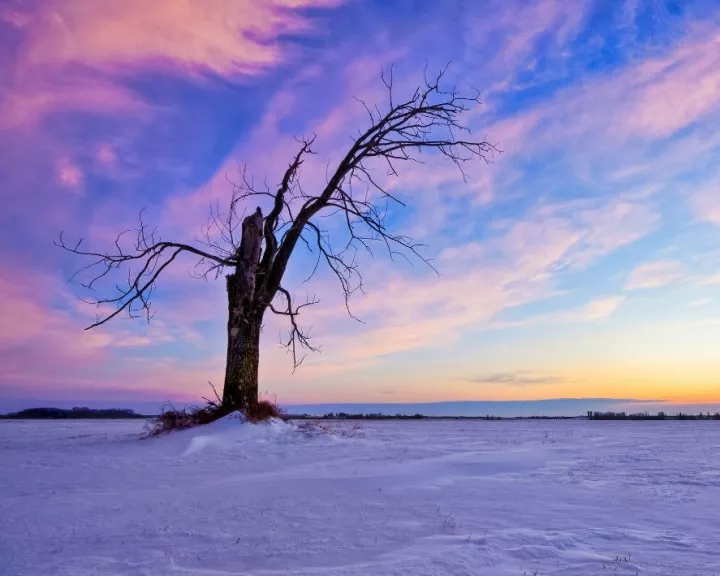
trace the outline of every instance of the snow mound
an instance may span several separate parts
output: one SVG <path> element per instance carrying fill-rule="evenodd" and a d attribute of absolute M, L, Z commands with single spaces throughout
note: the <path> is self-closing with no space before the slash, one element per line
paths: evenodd
<path fill-rule="evenodd" d="M 190 438 L 189 443 L 182 456 L 185 456 L 209 450 L 228 450 L 240 444 L 273 442 L 284 439 L 295 430 L 295 426 L 278 418 L 273 418 L 263 422 L 254 423 L 249 421 L 246 416 L 239 412 L 234 412 L 209 424 L 184 431 Z"/>

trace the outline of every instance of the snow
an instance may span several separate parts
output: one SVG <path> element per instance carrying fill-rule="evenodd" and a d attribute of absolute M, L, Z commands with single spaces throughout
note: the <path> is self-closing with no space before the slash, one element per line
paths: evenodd
<path fill-rule="evenodd" d="M 148 440 L 138 440 L 142 421 L 0 421 L 0 573 L 5 576 L 24 575 L 387 575 L 559 576 L 580 575 L 720 575 L 720 427 L 713 422 L 458 421 L 322 423 L 323 430 L 307 423 L 250 424 L 230 417 L 209 426 Z"/>

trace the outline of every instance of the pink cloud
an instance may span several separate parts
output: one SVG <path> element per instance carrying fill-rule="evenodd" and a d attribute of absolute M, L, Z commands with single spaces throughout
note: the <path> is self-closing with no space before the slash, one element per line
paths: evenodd
<path fill-rule="evenodd" d="M 713 186 L 696 192 L 691 195 L 691 205 L 695 216 L 697 220 L 704 221 L 720 225 L 720 186 Z"/>
<path fill-rule="evenodd" d="M 44 307 L 37 301 L 27 297 L 31 282 L 25 281 L 20 281 L 16 272 L 9 270 L 4 270 L 0 280 L 0 316 L 4 319 L 0 326 L 0 341 L 6 344 L 24 342 L 41 332 L 47 320 Z"/>
<path fill-rule="evenodd" d="M 110 144 L 105 143 L 100 145 L 97 149 L 95 157 L 100 164 L 105 167 L 110 168 L 114 168 L 117 161 L 117 154 L 114 149 Z"/>
<path fill-rule="evenodd" d="M 40 120 L 49 113 L 61 111 L 82 111 L 127 112 L 135 116 L 146 117 L 150 110 L 149 106 L 129 91 L 113 83 L 97 78 L 91 79 L 69 74 L 63 82 L 52 82 L 42 71 L 38 71 L 36 78 L 34 70 L 29 70 L 20 81 L 9 88 L 0 102 L 0 128 L 9 129 L 20 129 L 35 128 Z"/>
<path fill-rule="evenodd" d="M 492 324 L 496 328 L 515 328 L 541 324 L 547 324 L 556 326 L 563 323 L 570 323 L 593 324 L 601 322 L 607 319 L 626 301 L 626 297 L 617 295 L 593 299 L 580 306 L 555 312 L 530 316 L 521 320 L 509 321 L 498 321 Z"/>
<path fill-rule="evenodd" d="M 209 181 L 199 188 L 175 195 L 166 202 L 161 217 L 161 229 L 184 235 L 196 235 L 207 220 L 210 207 L 219 201 L 220 209 L 225 210 L 233 190 L 233 183 L 241 183 L 241 172 L 246 166 L 249 176 L 260 189 L 267 183 L 271 190 L 279 183 L 285 170 L 299 147 L 294 135 L 279 130 L 280 122 L 296 113 L 298 103 L 289 89 L 278 92 L 271 100 L 263 116 Z M 349 110 L 343 107 L 333 109 L 306 130 L 307 134 L 314 132 L 318 135 L 315 150 L 319 152 L 317 156 L 306 157 L 301 174 L 303 187 L 308 191 L 319 190 L 325 185 L 328 155 L 322 152 L 334 151 L 336 157 L 340 146 L 346 147 L 348 134 L 360 125 L 365 112 L 360 105 L 353 101 L 357 105 Z M 245 208 L 254 210 L 254 203 L 248 202 Z M 257 204 L 267 204 L 261 199 L 257 199 Z"/>
<path fill-rule="evenodd" d="M 622 79 L 631 84 L 634 92 L 630 108 L 625 119 L 625 125 L 628 130 L 662 137 L 694 122 L 706 114 L 720 107 L 720 33 L 697 40 L 691 40 L 679 45 L 667 58 L 643 62 Z"/>
<path fill-rule="evenodd" d="M 720 284 L 720 272 L 716 272 L 718 273 L 713 273 L 705 275 L 694 277 L 693 279 L 697 285 L 702 286 L 713 285 Z"/>
<path fill-rule="evenodd" d="M 206 185 L 170 198 L 163 209 L 162 229 L 194 234 L 206 220 L 210 204 L 218 200 L 222 209 L 233 190 L 230 181 L 239 181 L 241 168 L 246 167 L 256 183 L 262 186 L 265 177 L 271 189 L 280 181 L 284 169 L 299 147 L 294 135 L 280 129 L 281 123 L 296 116 L 298 109 L 312 104 L 300 99 L 295 84 L 298 78 L 306 79 L 313 67 L 301 71 L 273 96 L 263 116 Z M 362 57 L 351 60 L 337 87 L 338 98 L 328 103 L 323 113 L 300 132 L 317 135 L 314 149 L 318 155 L 306 157 L 301 173 L 302 187 L 309 192 L 322 189 L 326 183 L 327 174 L 347 149 L 350 137 L 368 124 L 367 113 L 356 97 L 370 104 L 385 105 L 388 94 L 379 77 L 382 66 L 391 64 L 393 58 L 402 56 L 402 52 L 393 51 L 379 54 L 374 58 Z M 453 202 L 468 199 L 475 205 L 486 205 L 494 199 L 496 166 L 478 162 L 464 166 L 470 182 L 463 182 L 462 175 L 455 165 L 438 155 L 427 154 L 422 157 L 423 163 L 408 163 L 399 167 L 399 175 L 388 175 L 385 166 L 378 165 L 376 179 L 390 191 L 404 193 L 413 200 L 413 208 L 423 213 L 418 225 L 427 236 L 440 229 Z M 491 142 L 501 142 L 504 151 L 518 152 L 525 137 L 536 124 L 539 117 L 531 111 L 525 115 L 495 122 L 486 128 Z M 395 97 L 412 91 L 422 79 L 419 66 L 414 72 L 395 80 Z M 472 124 L 484 120 L 470 112 L 465 119 Z"/>
<path fill-rule="evenodd" d="M 66 313 L 52 307 L 51 298 L 60 291 L 58 282 L 45 276 L 4 268 L 0 279 L 0 315 L 3 319 L 0 335 L 2 346 L 2 357 L 0 379 L 6 382 L 30 383 L 47 378 L 56 378 L 79 364 L 84 365 L 97 364 L 105 358 L 103 351 L 111 340 L 110 336 L 100 333 L 83 333 L 79 324 Z"/>
<path fill-rule="evenodd" d="M 670 135 L 720 108 L 720 35 L 708 34 L 699 29 L 692 30 L 663 57 L 644 60 L 625 69 L 620 73 L 591 80 L 579 89 L 570 89 L 557 97 L 549 110 L 558 120 L 551 125 L 551 132 L 562 124 L 564 134 L 600 132 L 624 139 L 639 137 L 651 139 Z M 689 92 L 686 86 L 694 86 Z"/>
<path fill-rule="evenodd" d="M 581 321 L 594 321 L 601 320 L 606 318 L 616 311 L 619 306 L 624 302 L 625 298 L 620 296 L 595 299 L 577 310 L 568 313 L 563 318 Z"/>
<path fill-rule="evenodd" d="M 193 321 L 186 308 L 179 308 L 168 323 L 163 316 L 150 325 L 117 321 L 114 325 L 87 331 L 82 330 L 95 312 L 94 307 L 77 302 L 60 282 L 50 277 L 4 267 L 0 271 L 0 358 L 0 386 L 4 396 L 30 396 L 47 399 L 69 397 L 76 392 L 85 398 L 114 398 L 119 390 L 123 397 L 136 397 L 140 400 L 152 396 L 159 398 L 198 398 L 209 391 L 206 384 L 209 378 L 217 385 L 222 385 L 222 358 L 207 358 L 200 361 L 161 357 L 157 354 L 134 356 L 133 351 L 142 351 L 175 340 L 189 341 L 188 335 Z M 224 341 L 222 322 L 218 322 L 218 340 Z"/>
<path fill-rule="evenodd" d="M 638 138 L 649 142 L 672 135 L 689 126 L 720 111 L 720 35 L 701 26 L 687 29 L 685 36 L 670 47 L 664 55 L 640 59 L 617 72 L 591 76 L 579 86 L 574 86 L 558 91 L 550 101 L 536 105 L 530 112 L 524 111 L 515 117 L 502 119 L 498 125 L 506 129 L 497 133 L 501 147 L 512 153 L 535 154 L 581 141 L 582 145 L 573 156 L 579 172 L 590 160 L 595 166 L 603 157 L 600 152 L 609 151 L 617 163 L 617 146 Z M 699 151 L 714 144 L 690 141 L 686 139 L 667 159 L 667 166 L 676 166 L 696 158 Z M 636 163 L 612 168 L 612 176 L 644 173 L 657 168 L 658 161 Z M 493 89 L 500 94 L 509 87 L 507 83 Z M 489 126 L 488 132 L 494 139 L 497 126 Z M 517 122 L 517 130 L 513 136 L 512 121 Z M 694 86 L 689 92 L 687 86 Z"/>
<path fill-rule="evenodd" d="M 555 267 L 559 270 L 566 268 L 573 270 L 583 269 L 618 248 L 631 243 L 648 234 L 659 225 L 660 216 L 649 203 L 621 196 L 605 200 L 595 200 L 589 199 L 540 205 L 537 210 L 535 219 L 530 218 L 517 223 L 505 222 L 494 224 L 509 229 L 509 236 L 502 241 L 520 258 L 531 259 L 533 256 L 524 254 L 524 248 L 533 244 L 541 246 L 546 245 Z M 563 240 L 537 243 L 538 238 Z"/>
<path fill-rule="evenodd" d="M 303 13 L 307 8 L 335 7 L 343 0 L 220 0 L 212 3 L 159 0 L 152 2 L 129 0 L 118 3 L 100 3 L 83 0 L 51 0 L 20 11 L 4 10 L 3 19 L 17 28 L 25 39 L 13 65 L 18 70 L 0 105 L 0 128 L 19 128 L 33 126 L 48 112 L 60 110 L 103 110 L 146 113 L 148 108 L 141 100 L 118 84 L 98 76 L 71 71 L 66 66 L 80 64 L 88 69 L 119 73 L 133 69 L 174 69 L 187 74 L 217 73 L 226 76 L 254 74 L 276 65 L 285 55 L 278 36 L 291 32 L 307 32 L 312 26 Z"/>
<path fill-rule="evenodd" d="M 468 50 L 482 50 L 483 59 L 488 54 L 494 54 L 487 64 L 488 71 L 496 75 L 495 85 L 491 91 L 501 90 L 512 84 L 515 76 L 521 70 L 531 69 L 535 65 L 534 54 L 539 42 L 543 39 L 549 38 L 557 52 L 562 52 L 567 44 L 579 33 L 590 6 L 590 2 L 582 1 L 570 3 L 559 0 L 549 0 L 544 2 L 500 3 L 487 10 L 481 10 L 466 15 L 463 19 Z M 500 36 L 499 48 L 496 42 Z"/>
<path fill-rule="evenodd" d="M 61 157 L 56 164 L 57 179 L 62 186 L 73 189 L 77 189 L 81 187 L 83 183 L 84 177 L 83 173 L 79 167 L 70 159 L 66 157 Z"/>
<path fill-rule="evenodd" d="M 436 262 L 442 274 L 438 279 L 430 274 L 416 278 L 404 277 L 388 269 L 374 270 L 366 290 L 368 294 L 353 301 L 353 312 L 368 322 L 359 330 L 347 331 L 336 318 L 343 313 L 341 305 L 326 308 L 318 317 L 313 310 L 309 314 L 319 338 L 327 343 L 322 362 L 365 361 L 412 349 L 428 347 L 437 349 L 455 342 L 464 332 L 483 330 L 505 325 L 495 319 L 511 308 L 549 297 L 555 293 L 556 274 L 562 270 L 586 267 L 621 246 L 640 238 L 654 228 L 657 218 L 646 205 L 610 201 L 593 205 L 587 203 L 578 219 L 569 214 L 565 205 L 547 205 L 519 220 L 501 224 L 488 240 L 448 248 Z M 625 299 L 621 296 L 596 299 L 581 308 L 552 315 L 558 321 L 593 322 L 609 316 Z M 619 226 L 611 216 L 618 211 L 623 214 Z M 528 321 L 535 322 L 548 318 L 539 316 Z"/>
<path fill-rule="evenodd" d="M 43 360 L 43 366 L 51 370 L 54 362 L 67 368 L 79 362 L 98 362 L 107 358 L 107 351 L 116 348 L 141 347 L 169 340 L 167 335 L 150 331 L 143 335 L 115 325 L 112 330 L 102 328 L 89 331 L 83 330 L 89 318 L 93 318 L 97 311 L 95 307 L 83 303 L 70 294 L 67 287 L 59 280 L 49 276 L 11 268 L 5 267 L 0 270 L 0 315 L 4 319 L 0 329 L 0 340 L 6 350 L 24 347 Z M 18 358 L 14 365 L 30 374 L 40 367 L 38 363 Z M 7 369 L 8 365 L 4 363 L 2 368 Z"/>
<path fill-rule="evenodd" d="M 311 24 L 299 11 L 309 8 L 337 6 L 341 0 L 220 0 L 212 3 L 165 0 L 150 2 L 131 0 L 111 4 L 91 2 L 84 0 L 65 0 L 44 5 L 43 10 L 29 16 L 23 27 L 30 35 L 31 47 L 27 55 L 28 64 L 39 65 L 79 62 L 95 66 L 181 66 L 192 72 L 209 70 L 223 75 L 251 73 L 277 63 L 282 56 L 277 37 L 285 33 L 307 30 Z"/>
<path fill-rule="evenodd" d="M 667 260 L 648 263 L 637 267 L 633 270 L 628 279 L 626 286 L 627 290 L 649 289 L 663 287 L 681 280 L 685 275 L 682 265 L 676 261 L 669 261 Z"/>
<path fill-rule="evenodd" d="M 624 198 L 621 196 L 592 208 L 580 208 L 575 218 L 583 224 L 588 231 L 581 242 L 569 252 L 567 262 L 570 267 L 581 268 L 585 266 L 623 246 L 630 244 L 652 232 L 659 226 L 661 218 L 651 205 L 643 199 L 639 201 Z"/>

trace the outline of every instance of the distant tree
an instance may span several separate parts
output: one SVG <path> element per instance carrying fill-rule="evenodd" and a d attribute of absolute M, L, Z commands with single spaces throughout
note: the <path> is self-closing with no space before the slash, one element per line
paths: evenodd
<path fill-rule="evenodd" d="M 312 152 L 315 136 L 298 139 L 298 150 L 275 189 L 255 186 L 243 171 L 239 184 L 235 185 L 225 213 L 212 209 L 201 241 L 197 244 L 162 240 L 157 231 L 145 225 L 141 213 L 132 248 L 124 247 L 122 232 L 109 252 L 86 250 L 81 241 L 67 245 L 61 233 L 58 246 L 90 261 L 81 270 L 90 277 L 79 282 L 90 289 L 114 271 L 126 273 L 127 286 L 116 286 L 118 292 L 91 300 L 104 309 L 90 328 L 97 327 L 125 312 L 131 317 L 152 317 L 151 299 L 158 279 L 183 253 L 197 257 L 201 277 L 219 276 L 227 269 L 228 318 L 225 381 L 220 405 L 227 409 L 244 409 L 257 403 L 260 334 L 266 311 L 285 317 L 289 324 L 288 338 L 282 342 L 290 350 L 295 368 L 304 360 L 299 349 L 316 350 L 297 320 L 302 309 L 318 302 L 313 298 L 297 304 L 284 280 L 286 268 L 299 243 L 314 251 L 318 259 L 307 277 L 312 277 L 322 261 L 337 278 L 347 306 L 349 297 L 363 286 L 357 260 L 359 248 L 372 253 L 373 243 L 384 247 L 392 257 L 398 254 L 411 255 L 430 265 L 413 239 L 390 230 L 386 218 L 387 203 L 405 205 L 386 188 L 373 169 L 382 168 L 395 177 L 400 164 L 418 160 L 418 153 L 434 151 L 456 165 L 465 178 L 464 163 L 476 159 L 488 161 L 496 148 L 485 140 L 475 140 L 460 118 L 478 103 L 478 94 L 462 94 L 455 88 L 441 87 L 447 67 L 431 78 L 427 78 L 408 98 L 397 102 L 391 74 L 381 76 L 388 93 L 384 106 L 362 104 L 367 112 L 368 126 L 359 132 L 320 190 L 307 190 L 300 185 L 301 165 Z M 327 231 L 321 224 L 325 217 L 337 217 L 344 225 L 341 248 L 334 248 Z M 242 209 L 255 198 L 266 199 L 270 210 L 264 215 L 261 207 L 242 219 Z"/>
<path fill-rule="evenodd" d="M 92 409 L 84 407 L 75 407 L 69 410 L 56 408 L 32 408 L 23 410 L 19 412 L 4 415 L 3 418 L 18 419 L 105 419 L 146 418 L 148 417 L 137 413 L 130 409 Z"/>

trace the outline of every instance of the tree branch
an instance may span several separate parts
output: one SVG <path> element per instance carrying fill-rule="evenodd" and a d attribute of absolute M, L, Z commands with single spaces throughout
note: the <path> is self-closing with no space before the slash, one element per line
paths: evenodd
<path fill-rule="evenodd" d="M 314 136 L 298 139 L 299 147 L 277 186 L 257 185 L 241 167 L 239 182 L 233 182 L 227 212 L 222 214 L 218 202 L 210 206 L 210 215 L 198 241 L 201 247 L 190 244 L 161 241 L 156 230 L 145 226 L 141 214 L 138 229 L 121 232 L 108 252 L 95 252 L 82 249 L 82 241 L 68 246 L 61 235 L 56 245 L 69 252 L 91 260 L 72 277 L 88 274 L 90 278 L 80 283 L 90 291 L 121 269 L 127 268 L 127 286 L 116 286 L 115 296 L 94 299 L 96 305 L 113 304 L 116 309 L 98 317 L 89 328 L 101 325 L 125 311 L 131 318 L 142 312 L 150 320 L 152 292 L 161 274 L 182 254 L 195 255 L 200 277 L 207 278 L 209 274 L 220 275 L 226 267 L 238 267 L 241 240 L 238 234 L 248 202 L 260 198 L 271 205 L 262 223 L 262 250 L 255 274 L 254 293 L 248 298 L 261 318 L 266 309 L 287 318 L 290 325 L 288 339 L 283 343 L 292 354 L 295 369 L 304 358 L 298 358 L 298 349 L 316 350 L 296 320 L 300 310 L 317 302 L 315 298 L 295 307 L 289 291 L 283 287 L 284 274 L 298 242 L 302 242 L 317 258 L 305 282 L 314 276 L 320 263 L 324 263 L 339 282 L 348 313 L 354 318 L 349 305 L 350 296 L 363 289 L 363 278 L 359 268 L 358 253 L 363 252 L 373 255 L 378 244 L 392 259 L 399 257 L 421 261 L 434 270 L 431 260 L 422 254 L 424 245 L 405 235 L 393 232 L 388 221 L 388 206 L 406 206 L 375 171 L 378 167 L 390 178 L 399 176 L 402 165 L 408 162 L 422 163 L 421 155 L 428 152 L 453 163 L 464 180 L 468 179 L 466 163 L 475 160 L 490 162 L 499 148 L 484 139 L 474 139 L 470 130 L 462 121 L 464 114 L 479 103 L 479 92 L 464 94 L 455 87 L 443 88 L 447 65 L 433 78 L 428 77 L 426 68 L 424 82 L 403 100 L 395 94 L 393 68 L 380 76 L 388 94 L 384 105 L 370 105 L 356 98 L 367 114 L 368 124 L 354 138 L 350 147 L 333 169 L 328 165 L 325 184 L 315 191 L 304 190 L 299 179 L 303 163 L 313 153 Z M 338 219 L 342 228 L 341 239 L 331 243 L 330 234 L 322 226 L 326 218 Z M 136 234 L 132 249 L 124 248 L 126 234 Z M 286 307 L 277 307 L 273 303 L 278 293 L 282 295 Z"/>
<path fill-rule="evenodd" d="M 293 360 L 293 372 L 301 365 L 305 358 L 304 354 L 298 361 L 298 347 L 307 349 L 312 352 L 320 351 L 310 343 L 310 335 L 301 328 L 297 321 L 297 317 L 303 308 L 316 304 L 320 301 L 315 298 L 306 300 L 306 302 L 293 308 L 293 301 L 289 291 L 280 286 L 277 291 L 285 297 L 286 309 L 278 309 L 273 306 L 272 302 L 268 303 L 268 308 L 275 314 L 287 317 L 290 323 L 290 327 L 287 340 L 280 343 L 291 353 Z"/>
<path fill-rule="evenodd" d="M 157 279 L 183 252 L 199 257 L 197 265 L 206 265 L 206 275 L 217 269 L 235 265 L 236 261 L 233 257 L 224 258 L 187 244 L 163 241 L 159 238 L 155 229 L 150 231 L 143 221 L 141 210 L 139 227 L 135 230 L 136 238 L 131 249 L 124 248 L 122 242 L 124 236 L 133 231 L 129 230 L 121 232 L 114 241 L 114 250 L 106 252 L 96 252 L 82 249 L 83 238 L 73 245 L 66 244 L 62 231 L 54 244 L 67 252 L 92 259 L 90 263 L 77 270 L 71 277 L 71 281 L 84 273 L 89 273 L 89 280 L 80 281 L 81 286 L 94 292 L 96 284 L 122 268 L 136 263 L 139 267 L 134 270 L 128 268 L 125 288 L 115 283 L 116 295 L 83 301 L 99 307 L 108 304 L 116 306 L 112 313 L 98 315 L 95 322 L 89 325 L 86 330 L 102 325 L 125 311 L 131 319 L 143 314 L 149 322 L 152 317 L 151 298 Z"/>
<path fill-rule="evenodd" d="M 320 251 L 331 269 L 340 280 L 346 299 L 361 286 L 346 282 L 356 268 L 356 252 L 350 249 L 359 246 L 371 252 L 370 243 L 377 242 L 383 243 L 392 259 L 406 251 L 432 268 L 431 262 L 420 253 L 422 245 L 405 236 L 389 233 L 385 219 L 385 213 L 372 196 L 388 202 L 404 205 L 397 197 L 387 191 L 371 174 L 371 162 L 381 160 L 387 165 L 389 175 L 397 176 L 396 162 L 419 161 L 415 155 L 427 151 L 436 152 L 456 165 L 464 181 L 468 178 L 464 168 L 466 162 L 477 159 L 488 162 L 499 149 L 485 140 L 458 138 L 457 134 L 471 134 L 470 130 L 460 122 L 460 117 L 474 105 L 479 104 L 479 94 L 463 95 L 454 87 L 448 91 L 440 87 L 446 71 L 445 66 L 433 80 L 425 79 L 425 85 L 416 89 L 411 97 L 399 103 L 395 101 L 392 72 L 381 77 L 388 91 L 388 110 L 383 114 L 378 107 L 372 108 L 360 100 L 370 119 L 370 126 L 356 138 L 352 146 L 328 178 L 326 187 L 316 196 L 308 197 L 295 218 L 289 226 L 269 266 L 264 268 L 266 290 L 273 294 L 283 278 L 289 259 L 306 228 L 313 229 L 312 218 L 329 209 L 344 213 L 349 242 L 344 252 L 335 253 L 323 247 L 323 234 L 316 229 Z M 365 184 L 365 198 L 358 198 L 353 191 L 358 184 Z M 366 229 L 367 233 L 358 232 L 360 228 Z"/>

